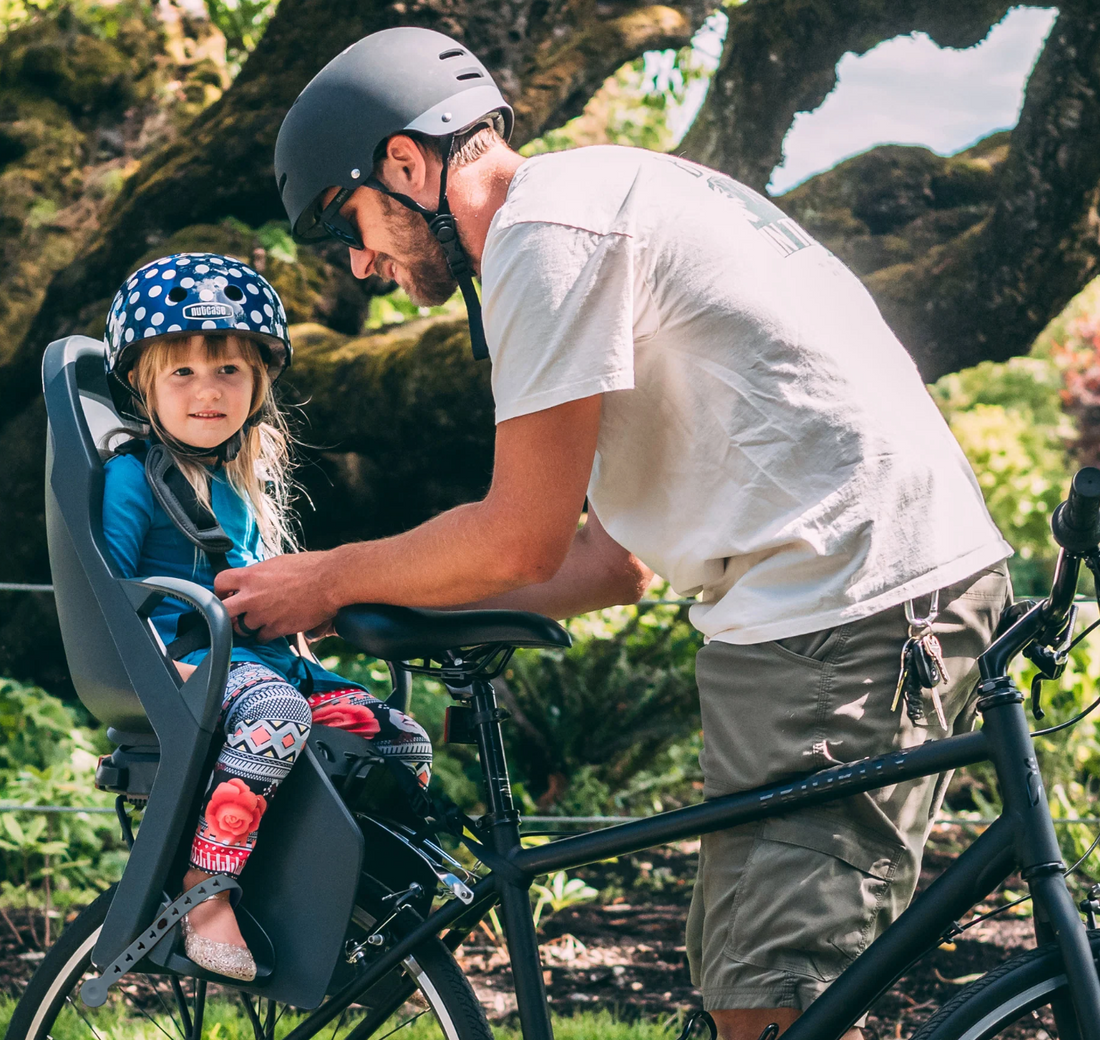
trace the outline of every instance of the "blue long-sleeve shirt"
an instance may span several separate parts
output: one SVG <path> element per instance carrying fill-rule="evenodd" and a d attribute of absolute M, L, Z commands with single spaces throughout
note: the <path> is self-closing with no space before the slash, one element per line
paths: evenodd
<path fill-rule="evenodd" d="M 192 581 L 213 591 L 214 574 L 204 554 L 183 536 L 154 497 L 145 475 L 143 462 L 134 455 L 118 455 L 105 463 L 105 488 L 103 506 L 103 531 L 110 551 L 122 575 L 128 578 L 166 576 Z M 255 661 L 276 670 L 304 692 L 355 687 L 353 683 L 293 653 L 285 637 L 265 643 L 235 635 L 232 661 Z M 226 555 L 231 567 L 248 566 L 264 558 L 259 531 L 251 506 L 236 493 L 220 471 L 211 478 L 211 504 L 214 515 L 234 545 Z M 153 611 L 151 619 L 165 646 L 176 638 L 178 619 L 192 608 L 167 598 Z M 197 664 L 208 651 L 198 650 L 182 659 L 186 663 Z"/>

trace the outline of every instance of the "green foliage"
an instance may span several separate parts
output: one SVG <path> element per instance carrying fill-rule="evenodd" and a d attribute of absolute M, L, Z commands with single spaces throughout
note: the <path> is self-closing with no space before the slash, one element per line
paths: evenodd
<path fill-rule="evenodd" d="M 1063 497 L 1073 467 L 1064 447 L 1073 434 L 1073 427 L 1058 405 L 1062 374 L 1051 360 L 1028 356 L 1000 364 L 989 362 L 942 378 L 930 390 L 976 473 L 992 517 L 1017 554 L 1010 564 L 1017 594 L 1042 594 L 1048 587 L 1057 550 L 1050 536 L 1049 516 Z"/>
<path fill-rule="evenodd" d="M 545 884 L 534 883 L 531 887 L 531 892 L 536 897 L 533 915 L 535 928 L 538 929 L 544 912 L 549 909 L 552 914 L 569 907 L 590 902 L 598 898 L 599 892 L 579 878 L 571 878 L 565 870 L 556 872 L 548 877 Z"/>
<path fill-rule="evenodd" d="M 1047 790 L 1052 813 L 1057 820 L 1100 816 L 1100 718 L 1094 713 L 1070 728 L 1035 740 L 1036 753 Z M 1032 727 L 1046 729 L 1069 720 L 1100 696 L 1100 640 L 1089 637 L 1071 652 L 1065 673 L 1057 683 L 1043 683 L 1042 703 L 1047 716 Z M 1075 826 L 1059 825 L 1057 830 L 1067 864 L 1075 863 L 1086 851 L 1096 836 L 1097 829 L 1095 824 Z M 1021 689 L 1029 690 L 1036 670 L 1025 662 L 1016 662 L 1016 677 Z M 1094 853 L 1081 867 L 1096 880 L 1100 880 L 1100 853 Z M 1090 619 L 1097 617 L 1094 608 L 1085 611 Z"/>
<path fill-rule="evenodd" d="M 542 809 L 582 815 L 650 807 L 656 786 L 652 778 L 685 765 L 670 747 L 698 730 L 698 704 L 694 678 L 694 658 L 702 638 L 690 624 L 684 607 L 613 608 L 567 622 L 575 644 L 568 652 L 525 652 L 517 655 L 499 686 L 502 701 L 516 716 L 506 733 L 510 761 L 518 766 L 526 789 Z"/>
<path fill-rule="evenodd" d="M 670 1040 L 678 1034 L 682 1023 L 634 1022 L 620 1021 L 608 1011 L 554 1018 L 554 1033 L 557 1040 Z M 204 1034 L 210 1040 L 252 1040 L 254 1034 L 245 1013 L 231 1004 L 219 1000 L 208 1005 Z M 152 1016 L 140 1027 L 126 1031 L 120 1026 L 112 1030 L 109 1022 L 101 1025 L 102 1008 L 95 1018 L 100 1034 L 113 1040 L 151 1040 L 156 1036 L 176 1035 L 175 1023 Z M 434 1017 L 429 1015 L 411 1021 L 399 1031 L 400 1040 L 439 1040 L 439 1027 Z M 15 1005 L 14 998 L 0 997 L 0 1036 L 6 1029 Z M 494 1031 L 497 1040 L 522 1040 L 520 1031 L 518 1025 L 512 1027 L 496 1027 Z M 289 1011 L 280 1018 L 280 1031 L 288 1030 L 304 1018 L 304 1013 Z M 81 1031 L 74 1036 L 56 1034 L 56 1040 L 76 1040 L 87 1035 L 86 1026 L 78 1022 Z M 348 1018 L 347 1026 L 354 1025 L 354 1018 Z"/>
<path fill-rule="evenodd" d="M 572 815 L 660 810 L 697 799 L 701 781 L 697 760 L 700 743 L 697 693 L 694 680 L 694 658 L 702 640 L 680 607 L 612 608 L 567 621 L 575 645 L 567 652 L 521 651 L 495 685 L 502 702 L 514 715 L 503 731 L 515 795 L 528 813 L 543 811 Z M 417 675 L 413 683 L 412 713 L 428 732 L 435 748 L 432 785 L 471 812 L 481 805 L 480 770 L 473 746 L 442 744 L 445 711 L 452 699 L 441 684 Z M 322 663 L 385 699 L 391 688 L 386 666 L 358 654 L 337 654 Z"/>
<path fill-rule="evenodd" d="M 206 7 L 211 20 L 226 38 L 227 52 L 231 60 L 240 65 L 256 46 L 278 5 L 278 0 L 206 0 Z"/>
<path fill-rule="evenodd" d="M 7 804 L 82 807 L 111 805 L 110 796 L 94 790 L 93 777 L 98 750 L 94 735 L 80 727 L 73 708 L 39 689 L 0 679 L 0 802 Z M 113 817 L 78 812 L 50 814 L 4 812 L 0 817 L 0 880 L 9 894 L 15 884 L 38 886 L 49 879 L 54 899 L 63 903 L 89 888 L 104 888 L 121 873 L 122 858 Z M 27 889 L 19 897 L 24 901 L 32 895 Z"/>
<path fill-rule="evenodd" d="M 55 17 L 77 21 L 101 39 L 110 40 L 117 38 L 120 29 L 127 19 L 136 17 L 145 22 L 153 21 L 152 5 L 137 0 L 37 0 L 0 0 L 0 39 L 10 32 L 47 17 Z"/>
<path fill-rule="evenodd" d="M 411 301 L 404 290 L 399 288 L 387 295 L 371 297 L 368 315 L 364 325 L 364 331 L 372 331 L 395 325 L 400 325 L 410 320 L 437 315 L 462 314 L 464 306 L 461 295 L 458 290 L 447 303 L 439 306 L 419 306 Z"/>
<path fill-rule="evenodd" d="M 649 52 L 618 69 L 591 99 L 580 116 L 528 143 L 520 150 L 522 155 L 529 156 L 587 145 L 606 144 L 640 147 L 663 152 L 675 147 L 683 136 L 700 103 L 716 66 L 726 23 L 725 16 L 718 14 L 710 17 L 690 46 L 675 50 Z"/>

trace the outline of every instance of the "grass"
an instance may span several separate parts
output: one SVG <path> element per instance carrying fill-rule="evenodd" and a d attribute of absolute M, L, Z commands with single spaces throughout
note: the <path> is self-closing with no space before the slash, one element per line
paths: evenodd
<path fill-rule="evenodd" d="M 608 1012 L 593 1012 L 570 1017 L 557 1017 L 554 1021 L 555 1040 L 670 1040 L 679 1033 L 680 1023 L 648 1022 L 626 1022 L 618 1020 Z M 253 1040 L 252 1029 L 243 1014 L 236 1015 L 233 1008 L 216 1005 L 211 1007 L 204 1024 L 204 1040 Z M 165 1034 L 151 1022 L 130 1023 L 128 1028 L 102 1020 L 97 1013 L 95 1021 L 101 1035 L 116 1040 L 163 1040 Z M 440 1040 L 440 1033 L 432 1020 L 426 1016 L 409 1024 L 397 1034 L 400 1040 Z M 76 1031 L 53 1031 L 54 1040 L 87 1040 L 89 1034 L 83 1022 L 76 1021 L 71 1023 Z M 15 1002 L 9 998 L 0 998 L 0 1037 L 6 1032 Z M 495 1040 L 523 1040 L 517 1024 L 515 1028 L 494 1027 Z M 285 1017 L 279 1031 L 284 1033 L 291 1025 L 290 1017 Z"/>

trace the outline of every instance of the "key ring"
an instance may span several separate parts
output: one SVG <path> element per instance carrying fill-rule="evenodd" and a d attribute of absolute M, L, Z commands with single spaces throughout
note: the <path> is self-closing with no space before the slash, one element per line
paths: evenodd
<path fill-rule="evenodd" d="M 907 600 L 904 605 L 906 619 L 909 625 L 911 636 L 916 636 L 918 632 L 926 631 L 931 632 L 933 623 L 938 616 L 939 598 L 939 590 L 937 589 L 930 595 L 929 610 L 927 616 L 917 617 L 913 600 Z"/>

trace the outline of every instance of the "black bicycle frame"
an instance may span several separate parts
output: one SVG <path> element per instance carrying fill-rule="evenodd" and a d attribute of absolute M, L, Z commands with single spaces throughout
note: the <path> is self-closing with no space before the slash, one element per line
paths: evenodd
<path fill-rule="evenodd" d="M 524 1040 L 553 1040 L 528 888 L 536 876 L 787 813 L 990 759 L 995 766 L 1004 806 L 1003 813 L 784 1033 L 785 1040 L 838 1040 L 917 958 L 940 943 L 960 917 L 1019 869 L 1035 901 L 1038 936 L 1057 941 L 1063 957 L 1072 1002 L 1054 1008 L 1061 1024 L 1067 1015 L 1076 1017 L 1076 1034 L 1065 1024 L 1061 1032 L 1087 1040 L 1100 1040 L 1100 987 L 1084 925 L 1066 886 L 1060 854 L 1019 691 L 1005 673 L 1009 660 L 1029 643 L 1059 629 L 1071 605 L 1082 558 L 1062 553 L 1050 599 L 1028 611 L 980 657 L 979 709 L 985 722 L 981 731 L 951 737 L 814 773 L 803 779 L 710 799 L 702 803 L 526 850 L 520 845 L 519 818 L 512 801 L 494 691 L 488 682 L 474 683 L 472 701 L 489 808 L 483 826 L 488 835 L 484 860 L 492 871 L 475 885 L 472 905 L 451 901 L 412 928 L 364 972 L 302 1022 L 285 1040 L 307 1040 L 413 952 L 418 944 L 451 928 L 445 939 L 453 949 L 495 902 L 501 906 Z"/>

